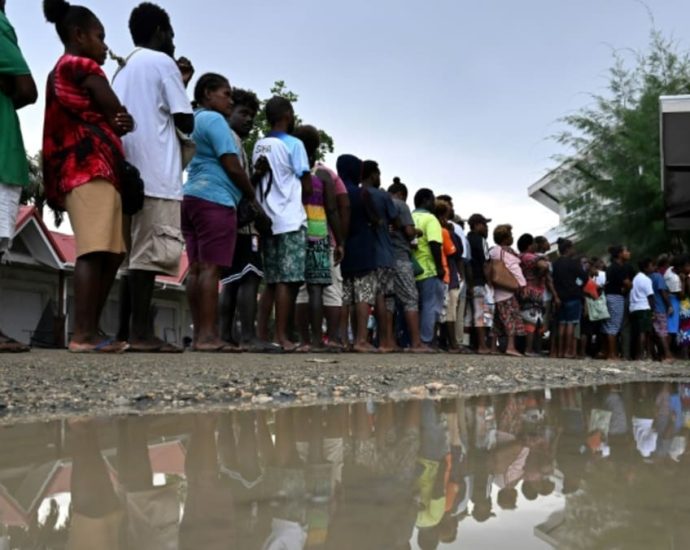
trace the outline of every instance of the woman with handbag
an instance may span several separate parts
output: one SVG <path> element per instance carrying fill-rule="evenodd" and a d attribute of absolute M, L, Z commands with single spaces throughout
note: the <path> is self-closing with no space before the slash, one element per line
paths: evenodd
<path fill-rule="evenodd" d="M 54 25 L 66 49 L 48 78 L 43 146 L 43 165 L 46 196 L 51 207 L 67 211 L 75 236 L 77 257 L 74 273 L 74 331 L 68 346 L 69 351 L 77 353 L 118 353 L 126 350 L 127 344 L 103 338 L 99 330 L 99 320 L 125 251 L 122 224 L 123 154 L 120 136 L 132 131 L 134 122 L 111 88 L 101 68 L 106 59 L 105 31 L 99 19 L 88 8 L 71 5 L 63 0 L 44 0 L 45 18 Z"/>
<path fill-rule="evenodd" d="M 524 336 L 525 330 L 517 297 L 517 293 L 526 286 L 526 281 L 520 266 L 521 262 L 518 254 L 512 248 L 513 243 L 512 226 L 508 225 L 498 225 L 494 230 L 493 236 L 496 246 L 490 250 L 491 268 L 491 282 L 494 287 L 494 291 L 496 307 L 496 315 L 498 334 L 507 338 L 505 354 L 511 356 L 520 357 L 524 356 L 515 348 L 515 336 Z"/>
<path fill-rule="evenodd" d="M 238 228 L 237 207 L 243 196 L 254 204 L 254 189 L 248 176 L 240 161 L 241 152 L 226 118 L 232 114 L 232 90 L 228 80 L 223 75 L 208 73 L 201 76 L 195 87 L 194 98 L 197 106 L 193 139 L 197 146 L 196 154 L 188 168 L 188 179 L 183 188 L 182 225 L 190 267 L 187 284 L 187 293 L 194 325 L 192 351 L 211 352 L 238 352 L 239 348 L 221 339 L 219 332 L 218 291 L 220 269 L 232 267 Z"/>

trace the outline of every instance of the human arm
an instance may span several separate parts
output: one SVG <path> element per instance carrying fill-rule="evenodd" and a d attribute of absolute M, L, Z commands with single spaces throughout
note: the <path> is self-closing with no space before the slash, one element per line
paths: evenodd
<path fill-rule="evenodd" d="M 341 231 L 344 239 L 346 239 L 349 233 L 351 211 L 349 195 L 346 193 L 336 194 L 336 202 L 341 225 Z"/>
<path fill-rule="evenodd" d="M 35 82 L 31 74 L 25 75 L 0 75 L 0 92 L 9 97 L 12 102 L 15 109 L 18 110 L 37 101 L 38 97 L 38 93 Z"/>
<path fill-rule="evenodd" d="M 431 252 L 436 268 L 437 277 L 442 281 L 445 277 L 445 270 L 443 266 L 442 257 L 442 243 L 438 242 L 428 242 Z"/>
<path fill-rule="evenodd" d="M 334 253 L 334 259 L 336 264 L 340 263 L 344 255 L 344 239 L 336 201 L 335 186 L 331 176 L 326 170 L 318 170 L 316 175 L 324 184 L 324 198 L 326 215 L 328 224 L 333 234 L 336 246 Z"/>
<path fill-rule="evenodd" d="M 219 158 L 221 165 L 228 176 L 235 186 L 242 192 L 243 196 L 253 201 L 255 197 L 255 190 L 245 170 L 240 163 L 238 155 L 234 153 L 224 153 Z"/>
<path fill-rule="evenodd" d="M 117 134 L 121 136 L 131 132 L 134 128 L 134 120 L 121 103 L 105 77 L 97 74 L 88 74 L 82 82 L 82 86 L 89 94 L 96 106 L 103 114 L 109 124 Z"/>

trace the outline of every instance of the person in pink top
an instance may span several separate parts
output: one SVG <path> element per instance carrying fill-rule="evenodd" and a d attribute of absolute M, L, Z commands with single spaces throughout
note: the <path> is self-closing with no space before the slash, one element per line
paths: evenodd
<path fill-rule="evenodd" d="M 507 339 L 505 354 L 518 357 L 522 356 L 515 347 L 515 337 L 524 335 L 525 331 L 520 309 L 515 291 L 498 287 L 494 289 L 496 308 L 497 333 Z M 493 236 L 496 246 L 489 251 L 491 260 L 502 261 L 515 278 L 521 290 L 526 286 L 526 281 L 521 268 L 521 261 L 519 255 L 512 248 L 513 243 L 512 226 L 508 225 L 498 225 L 494 230 Z"/>

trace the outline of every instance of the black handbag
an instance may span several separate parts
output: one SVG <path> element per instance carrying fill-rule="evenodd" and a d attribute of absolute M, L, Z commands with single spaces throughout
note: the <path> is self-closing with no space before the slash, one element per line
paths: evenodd
<path fill-rule="evenodd" d="M 270 236 L 272 233 L 272 220 L 265 212 L 261 206 L 256 202 L 243 197 L 240 201 L 237 207 L 237 212 L 238 228 L 243 228 L 253 223 L 259 234 L 263 236 Z"/>

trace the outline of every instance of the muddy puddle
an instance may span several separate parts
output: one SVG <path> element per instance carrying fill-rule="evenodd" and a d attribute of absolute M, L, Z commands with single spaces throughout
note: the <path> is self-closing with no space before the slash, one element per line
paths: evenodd
<path fill-rule="evenodd" d="M 508 548 L 690 548 L 690 461 L 685 453 L 690 419 L 690 384 L 641 383 L 618 386 L 545 390 L 494 396 L 372 404 L 340 405 L 207 414 L 110 417 L 0 427 L 0 550 L 20 549 L 149 550 L 263 550 L 335 549 L 374 550 Z"/>

